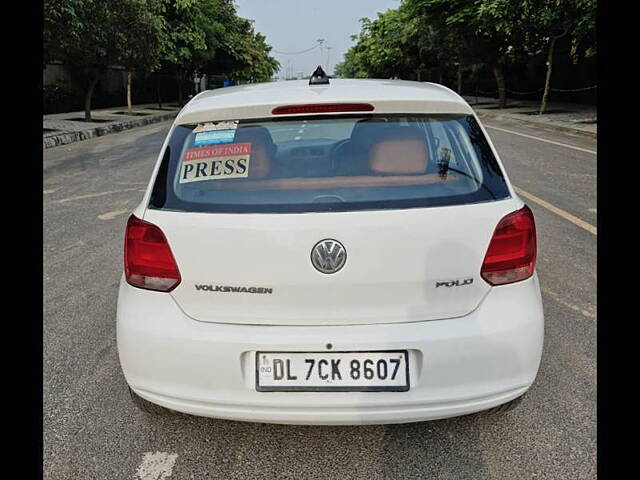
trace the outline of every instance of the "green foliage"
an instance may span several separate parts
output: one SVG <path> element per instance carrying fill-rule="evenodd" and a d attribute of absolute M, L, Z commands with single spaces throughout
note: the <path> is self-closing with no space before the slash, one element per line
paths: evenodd
<path fill-rule="evenodd" d="M 112 2 L 105 2 L 101 0 L 46 0 L 44 8 L 44 57 L 46 61 L 53 60 L 60 60 L 68 67 L 74 76 L 84 80 L 88 77 L 95 76 L 109 65 L 115 63 L 118 58 L 118 52 L 116 44 L 112 41 L 118 30 L 118 26 L 115 21 Z"/>
<path fill-rule="evenodd" d="M 345 77 L 360 78 L 372 77 L 387 78 L 399 76 L 405 78 L 410 78 L 416 74 L 421 62 L 416 63 L 415 59 L 420 56 L 421 43 L 419 38 L 415 36 L 417 25 L 416 19 L 409 16 L 404 9 L 390 10 L 384 13 L 379 13 L 377 18 L 373 21 L 366 18 L 361 19 L 361 33 L 351 38 L 356 41 L 356 45 L 345 54 L 345 60 L 335 66 L 334 71 L 336 75 Z"/>
<path fill-rule="evenodd" d="M 249 21 L 245 21 L 238 34 L 238 40 L 245 46 L 236 53 L 237 62 L 236 67 L 230 77 L 237 81 L 248 82 L 263 82 L 271 80 L 280 66 L 279 62 L 269 55 L 272 47 L 266 43 L 266 37 L 263 35 L 254 31 L 253 26 Z"/>
<path fill-rule="evenodd" d="M 550 38 L 564 33 L 570 36 L 573 47 L 574 63 L 596 54 L 595 28 L 596 0 L 403 0 L 398 8 L 379 14 L 375 20 L 363 19 L 360 34 L 352 36 L 354 44 L 334 70 L 337 76 L 357 78 L 373 77 L 440 80 L 443 71 L 454 72 L 459 64 L 476 73 L 480 68 L 493 70 L 499 88 L 504 86 L 502 72 L 505 66 L 526 64 L 532 57 L 543 56 L 545 62 Z M 538 85 L 544 81 L 540 78 Z"/>
<path fill-rule="evenodd" d="M 258 81 L 269 80 L 279 67 L 278 62 L 269 55 L 271 47 L 267 45 L 263 35 L 255 33 L 251 22 L 237 16 L 234 4 L 231 0 L 164 0 L 165 4 L 166 33 L 163 38 L 161 49 L 164 69 L 182 77 L 187 77 L 196 72 L 227 76 L 238 79 Z"/>
<path fill-rule="evenodd" d="M 113 20 L 119 27 L 111 40 L 114 44 L 118 57 L 116 62 L 130 70 L 135 70 L 139 73 L 144 74 L 151 73 L 159 67 L 162 42 L 165 34 L 165 21 L 162 15 L 163 9 L 163 0 L 116 0 L 112 5 Z"/>
<path fill-rule="evenodd" d="M 195 72 L 222 75 L 242 81 L 268 81 L 280 66 L 269 53 L 271 49 L 263 35 L 255 32 L 251 22 L 238 16 L 232 0 L 47 0 L 44 5 L 44 62 L 61 61 L 72 76 L 77 87 L 91 92 L 96 79 L 100 78 L 108 66 L 121 65 L 143 77 L 154 71 L 168 73 L 180 80 L 189 79 Z"/>

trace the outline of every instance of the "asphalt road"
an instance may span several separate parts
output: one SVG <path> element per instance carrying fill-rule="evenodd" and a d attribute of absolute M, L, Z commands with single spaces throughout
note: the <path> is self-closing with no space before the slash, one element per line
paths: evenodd
<path fill-rule="evenodd" d="M 129 398 L 117 356 L 115 326 L 117 287 L 121 273 L 123 232 L 127 216 L 141 198 L 169 123 L 154 125 L 47 150 L 44 159 L 45 263 L 44 373 L 44 472 L 47 479 L 80 479 L 323 478 L 435 478 L 439 479 L 524 478 L 595 478 L 596 469 L 596 235 L 568 219 L 574 218 L 596 225 L 596 155 L 516 134 L 524 134 L 595 151 L 595 140 L 503 122 L 485 121 L 492 136 L 514 185 L 571 216 L 567 216 L 527 200 L 537 219 L 539 250 L 538 267 L 546 315 L 545 348 L 537 380 L 517 410 L 498 416 L 476 415 L 424 423 L 387 426 L 331 427 L 254 424 L 185 416 L 151 417 L 137 410 Z M 162 475 L 162 461 L 167 465 L 167 473 Z"/>

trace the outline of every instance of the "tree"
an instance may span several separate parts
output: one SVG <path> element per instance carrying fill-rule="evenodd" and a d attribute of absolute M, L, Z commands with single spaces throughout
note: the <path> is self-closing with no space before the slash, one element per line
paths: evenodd
<path fill-rule="evenodd" d="M 64 63 L 74 81 L 84 90 L 85 120 L 91 122 L 91 101 L 94 89 L 101 76 L 108 66 L 114 64 L 118 58 L 117 48 L 112 40 L 119 27 L 114 21 L 113 4 L 100 0 L 46 0 L 44 7 L 44 61 L 58 60 Z"/>
<path fill-rule="evenodd" d="M 255 32 L 251 21 L 240 18 L 236 30 L 233 36 L 233 45 L 242 45 L 242 48 L 233 48 L 227 59 L 227 68 L 230 73 L 231 78 L 236 81 L 247 82 L 263 82 L 271 80 L 280 67 L 279 62 L 269 54 L 272 47 L 266 43 L 266 36 Z M 222 61 L 217 64 L 222 66 Z"/>
<path fill-rule="evenodd" d="M 128 115 L 132 114 L 131 85 L 133 70 L 142 75 L 151 73 L 160 65 L 160 49 L 165 33 L 165 23 L 163 15 L 164 7 L 162 0 L 120 0 L 113 3 L 115 20 L 121 27 L 113 38 L 118 54 L 118 63 L 125 67 L 127 72 L 127 101 Z"/>
<path fill-rule="evenodd" d="M 404 6 L 413 16 L 422 17 L 432 26 L 459 60 L 469 65 L 481 63 L 488 66 L 494 75 L 499 95 L 500 108 L 506 107 L 506 90 L 504 72 L 504 66 L 517 52 L 520 46 L 524 44 L 524 38 L 527 34 L 526 19 L 528 13 L 517 0 L 405 0 Z"/>
<path fill-rule="evenodd" d="M 270 80 L 279 67 L 279 62 L 269 55 L 271 48 L 266 42 L 264 35 L 255 32 L 251 21 L 237 16 L 234 4 L 231 0 L 177 0 L 168 4 L 166 14 L 168 34 L 164 37 L 162 46 L 164 69 L 176 76 L 179 82 L 196 73 L 205 73 L 218 76 L 226 76 L 236 81 L 251 82 Z M 182 104 L 182 92 L 180 88 L 179 100 Z"/>
<path fill-rule="evenodd" d="M 183 104 L 183 96 L 182 85 L 185 80 L 197 63 L 195 59 L 199 52 L 205 52 L 211 48 L 211 44 L 218 26 L 220 16 L 217 12 L 226 13 L 226 10 L 216 8 L 220 4 L 229 4 L 224 0 L 164 0 L 164 17 L 166 24 L 166 33 L 162 38 L 160 47 L 161 63 L 161 70 L 173 76 L 178 81 L 178 103 Z"/>
<path fill-rule="evenodd" d="M 593 49 L 586 54 L 595 54 L 595 29 L 596 0 L 533 0 L 529 2 L 533 16 L 533 28 L 538 35 L 548 42 L 545 82 L 544 89 L 539 111 L 540 115 L 545 114 L 550 88 L 553 65 L 555 45 L 558 40 L 570 34 L 574 36 L 574 44 L 594 42 L 588 47 Z"/>
<path fill-rule="evenodd" d="M 410 4 L 404 3 L 397 9 L 379 13 L 375 20 L 361 19 L 362 29 L 360 34 L 351 37 L 356 43 L 345 55 L 345 60 L 336 66 L 335 72 L 342 76 L 355 78 L 378 77 L 395 77 L 420 81 L 429 78 L 442 83 L 444 72 L 460 62 L 460 45 L 457 39 L 452 36 L 446 25 L 431 18 L 428 13 L 417 15 Z"/>

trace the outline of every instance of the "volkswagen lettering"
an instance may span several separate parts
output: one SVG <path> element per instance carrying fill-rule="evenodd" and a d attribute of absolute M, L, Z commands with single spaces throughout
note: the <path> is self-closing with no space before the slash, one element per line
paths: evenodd
<path fill-rule="evenodd" d="M 477 116 L 462 98 L 442 85 L 406 81 L 329 79 L 319 68 L 309 81 L 290 81 L 238 86 L 199 93 L 179 112 L 163 144 L 144 197 L 129 217 L 124 235 L 124 268 L 117 305 L 117 343 L 121 366 L 134 403 L 148 413 L 182 412 L 195 415 L 243 421 L 294 424 L 378 424 L 415 422 L 463 415 L 481 411 L 500 412 L 513 408 L 533 384 L 540 364 L 543 345 L 544 316 L 536 270 L 536 231 L 532 212 L 515 193 L 496 151 Z"/>

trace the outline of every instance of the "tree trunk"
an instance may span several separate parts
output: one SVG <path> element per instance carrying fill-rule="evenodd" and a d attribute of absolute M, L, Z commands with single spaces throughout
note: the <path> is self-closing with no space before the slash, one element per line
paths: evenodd
<path fill-rule="evenodd" d="M 546 76 L 545 81 L 544 93 L 543 94 L 539 111 L 539 115 L 544 114 L 546 109 L 549 91 L 550 85 L 550 81 L 552 70 L 553 55 L 555 44 L 557 38 L 553 37 L 550 42 L 548 55 Z"/>
<path fill-rule="evenodd" d="M 548 95 L 550 90 L 550 80 L 552 72 L 553 60 L 553 55 L 556 41 L 566 35 L 569 32 L 570 28 L 569 25 L 562 34 L 552 37 L 549 46 L 548 58 L 547 63 L 547 67 L 544 91 L 542 98 L 540 107 L 539 114 L 540 115 L 544 114 L 546 109 L 548 99 Z"/>
<path fill-rule="evenodd" d="M 499 97 L 499 108 L 506 108 L 507 103 L 506 94 L 505 81 L 502 66 L 497 63 L 492 66 L 492 70 L 495 78 L 498 89 Z"/>
<path fill-rule="evenodd" d="M 461 65 L 458 65 L 457 72 L 457 93 L 460 95 L 462 95 L 462 74 Z"/>
<path fill-rule="evenodd" d="M 182 84 L 182 80 L 179 76 L 178 78 L 178 102 L 181 107 L 183 106 L 183 95 Z"/>
<path fill-rule="evenodd" d="M 88 90 L 85 97 L 85 121 L 89 122 L 92 120 L 91 113 L 91 102 L 94 89 L 98 81 L 98 76 L 94 76 L 90 82 Z"/>
<path fill-rule="evenodd" d="M 130 69 L 127 74 L 127 111 L 128 115 L 132 115 L 133 114 L 132 107 L 131 94 L 132 72 Z"/>

